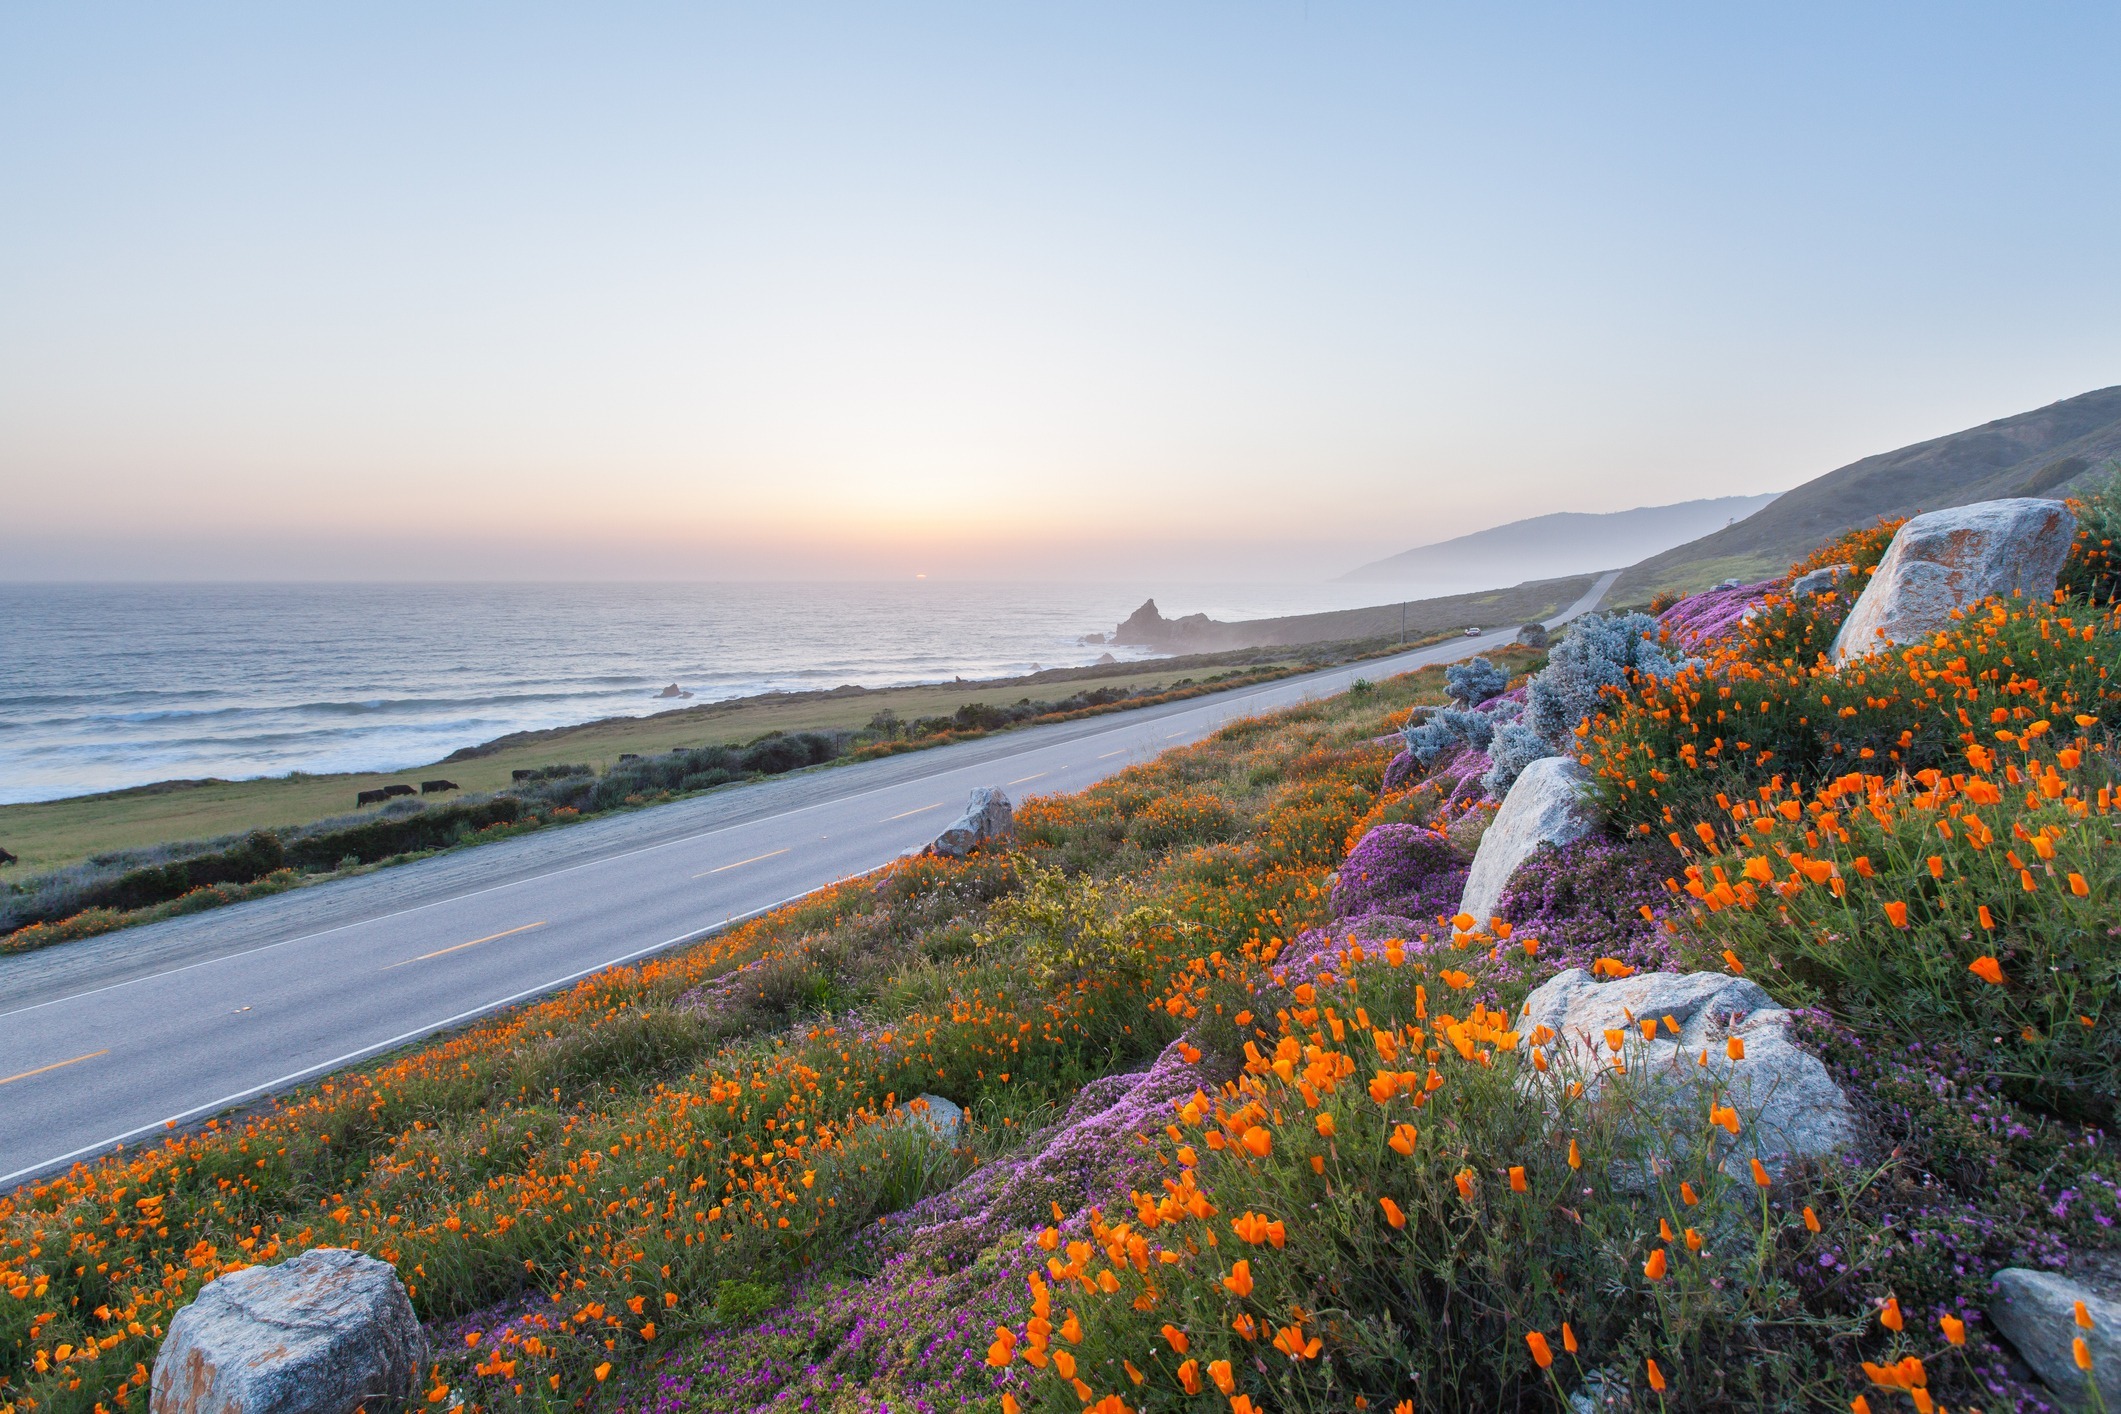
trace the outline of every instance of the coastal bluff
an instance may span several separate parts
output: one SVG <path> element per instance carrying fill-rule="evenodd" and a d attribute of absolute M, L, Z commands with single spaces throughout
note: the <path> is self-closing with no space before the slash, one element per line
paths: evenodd
<path fill-rule="evenodd" d="M 1345 610 L 1250 620 L 1220 621 L 1199 613 L 1166 619 L 1152 597 L 1117 625 L 1109 641 L 1114 645 L 1146 647 L 1165 652 L 1212 652 L 1243 648 L 1304 645 L 1370 639 L 1421 639 L 1477 625 L 1487 627 L 1551 618 L 1573 604 L 1597 582 L 1597 574 L 1525 582 L 1511 587 Z"/>

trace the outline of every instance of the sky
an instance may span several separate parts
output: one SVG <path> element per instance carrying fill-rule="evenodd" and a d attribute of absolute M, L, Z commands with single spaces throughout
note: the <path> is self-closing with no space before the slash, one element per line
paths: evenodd
<path fill-rule="evenodd" d="M 2121 6 L 1905 4 L 1146 4 L 422 5 L 7 5 L 0 31 L 0 579 L 1323 578 L 1384 554 L 1523 516 L 1784 489 L 1853 459 L 2121 381 Z"/>

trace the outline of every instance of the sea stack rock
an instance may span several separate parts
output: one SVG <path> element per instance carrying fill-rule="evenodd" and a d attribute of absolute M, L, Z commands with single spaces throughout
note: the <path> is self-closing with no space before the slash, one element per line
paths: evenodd
<path fill-rule="evenodd" d="M 150 1414 L 334 1414 L 401 1409 L 418 1403 L 429 1357 L 426 1339 L 393 1267 L 354 1251 L 321 1247 L 274 1266 L 250 1267 L 215 1279 L 173 1318 L 152 1370 Z"/>
<path fill-rule="evenodd" d="M 1947 509 L 1916 516 L 1900 528 L 1837 635 L 1830 656 L 1838 664 L 1926 637 L 1948 626 L 1952 612 L 1991 597 L 2019 594 L 2034 602 L 2049 599 L 2074 536 L 2076 519 L 2060 501 L 2015 497 Z"/>
<path fill-rule="evenodd" d="M 1460 902 L 1460 911 L 1472 915 L 1483 928 L 1496 911 L 1512 875 L 1544 844 L 1567 845 L 1590 834 L 1596 824 L 1586 793 L 1591 774 L 1572 757 L 1551 756 L 1532 761 L 1517 778 L 1479 843 Z"/>

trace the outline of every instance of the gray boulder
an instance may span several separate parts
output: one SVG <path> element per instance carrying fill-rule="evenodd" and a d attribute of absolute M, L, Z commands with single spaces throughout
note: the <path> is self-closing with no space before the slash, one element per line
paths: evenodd
<path fill-rule="evenodd" d="M 1572 756 L 1548 756 L 1535 761 L 1518 775 L 1491 824 L 1481 838 L 1460 902 L 1460 911 L 1471 915 L 1483 925 L 1494 915 L 1513 873 L 1545 844 L 1569 844 L 1590 834 L 1597 822 L 1585 792 L 1591 776 Z"/>
<path fill-rule="evenodd" d="M 1854 566 L 1844 563 L 1824 567 L 1809 572 L 1793 581 L 1789 591 L 1790 598 L 1794 600 L 1813 597 L 1834 589 L 1838 581 L 1853 570 Z"/>
<path fill-rule="evenodd" d="M 2107 1408 L 2121 1406 L 2121 1306 L 2055 1272 L 2009 1267 L 1996 1274 L 1988 1312 L 1996 1327 L 2048 1387 L 2069 1407 L 2087 1406 L 2085 1374 L 2074 1363 L 2073 1340 L 2084 1338 L 2093 1355 L 2093 1376 Z M 2082 1330 L 2074 1322 L 2074 1304 L 2082 1300 L 2092 1321 L 2092 1330 Z"/>
<path fill-rule="evenodd" d="M 977 850 L 990 847 L 1013 836 L 1013 808 L 1006 794 L 998 788 L 981 787 L 972 790 L 966 812 L 943 831 L 926 849 L 926 853 L 953 858 L 964 858 Z"/>
<path fill-rule="evenodd" d="M 1559 1034 L 1550 1051 L 1561 1063 L 1528 1082 L 1538 1088 L 1581 1080 L 1592 1102 L 1618 1079 L 1605 1033 L 1609 1029 L 1627 1032 L 1627 1082 L 1644 1087 L 1645 1113 L 1662 1116 L 1685 1112 L 1688 1124 L 1658 1126 L 1667 1133 L 1693 1132 L 1719 1086 L 1743 1119 L 1741 1133 L 1722 1147 L 1721 1166 L 1734 1178 L 1750 1180 L 1750 1160 L 1757 1158 L 1778 1179 L 1796 1159 L 1826 1154 L 1854 1140 L 1856 1123 L 1846 1097 L 1819 1061 L 1791 1040 L 1792 1015 L 1750 980 L 1713 973 L 1653 973 L 1602 983 L 1581 969 L 1570 969 L 1549 980 L 1528 997 L 1518 1029 L 1528 1034 L 1542 1024 Z M 1734 1036 L 1743 1042 L 1743 1060 L 1731 1060 L 1726 1043 Z M 1656 1039 L 1644 1041 L 1642 1022 L 1659 1022 Z"/>
<path fill-rule="evenodd" d="M 964 1112 L 961 1106 L 942 1096 L 923 1093 L 912 1103 L 902 1108 L 909 1122 L 929 1128 L 942 1143 L 955 1145 L 962 1131 Z"/>
<path fill-rule="evenodd" d="M 213 1280 L 173 1318 L 151 1374 L 150 1414 L 350 1414 L 364 1406 L 371 1412 L 404 1408 L 419 1401 L 429 1357 L 426 1339 L 393 1267 L 354 1251 L 320 1247 L 278 1265 L 247 1268 Z"/>
<path fill-rule="evenodd" d="M 1830 656 L 1836 664 L 1925 637 L 1949 625 L 1951 613 L 1990 597 L 2019 594 L 2036 601 L 2050 597 L 2075 533 L 2075 518 L 2059 500 L 2012 498 L 1930 512 L 1911 519 L 1900 528 L 1837 635 Z"/>

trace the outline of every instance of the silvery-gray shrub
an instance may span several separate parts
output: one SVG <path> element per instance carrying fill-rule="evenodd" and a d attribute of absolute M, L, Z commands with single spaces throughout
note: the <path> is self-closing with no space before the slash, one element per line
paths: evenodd
<path fill-rule="evenodd" d="M 1507 687 L 1507 675 L 1483 656 L 1477 656 L 1467 661 L 1446 667 L 1445 683 L 1448 696 L 1470 707 L 1498 696 Z"/>
<path fill-rule="evenodd" d="M 1551 651 L 1548 667 L 1532 679 L 1527 691 L 1525 707 L 1514 732 L 1500 733 L 1488 752 L 1495 763 L 1482 782 L 1491 795 L 1502 796 L 1530 761 L 1569 750 L 1577 727 L 1600 710 L 1602 688 L 1626 688 L 1630 671 L 1656 679 L 1671 676 L 1680 666 L 1657 639 L 1659 624 L 1649 614 L 1631 613 L 1611 616 L 1587 615 L 1572 624 L 1565 640 Z"/>
<path fill-rule="evenodd" d="M 1482 786 L 1489 796 L 1499 799 L 1505 796 L 1523 770 L 1535 761 L 1553 754 L 1553 748 L 1533 730 L 1518 720 L 1500 725 L 1493 734 L 1488 750 L 1492 765 L 1482 778 Z"/>

